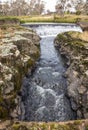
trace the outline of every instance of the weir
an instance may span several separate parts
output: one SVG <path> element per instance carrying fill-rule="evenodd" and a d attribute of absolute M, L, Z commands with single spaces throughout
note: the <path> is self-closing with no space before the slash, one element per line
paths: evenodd
<path fill-rule="evenodd" d="M 37 64 L 37 66 L 35 70 L 32 75 L 24 78 L 22 88 L 22 94 L 20 106 L 21 107 L 21 111 L 20 120 L 33 121 L 63 121 L 76 119 L 76 113 L 72 110 L 70 102 L 66 95 L 66 90 L 67 86 L 66 79 L 64 76 L 65 70 L 66 72 L 66 67 L 64 66 L 64 62 L 61 57 L 59 51 L 58 53 L 54 46 L 54 40 L 57 35 L 57 34 L 68 31 L 81 31 L 80 27 L 77 26 L 73 24 L 65 25 L 66 24 L 61 25 L 57 24 L 37 24 L 31 25 L 28 24 L 24 26 L 30 27 L 38 33 L 38 34 L 41 38 L 40 44 L 41 54 L 40 59 Z"/>

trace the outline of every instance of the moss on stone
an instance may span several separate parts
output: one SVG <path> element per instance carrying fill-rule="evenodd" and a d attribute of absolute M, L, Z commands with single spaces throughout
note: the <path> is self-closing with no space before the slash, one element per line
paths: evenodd
<path fill-rule="evenodd" d="M 86 107 L 87 102 L 84 98 L 84 96 L 86 100 L 86 97 L 87 90 L 84 91 L 86 91 L 85 93 L 81 88 L 81 86 L 84 86 L 86 89 L 88 85 L 88 71 L 87 73 L 88 67 L 88 32 L 85 33 L 87 34 L 85 34 L 78 32 L 64 32 L 66 33 L 59 34 L 55 40 L 55 45 L 57 49 L 62 53 L 60 54 L 69 60 L 64 63 L 66 63 L 68 68 L 67 69 L 67 73 L 66 71 L 67 75 L 68 85 L 67 87 L 68 93 L 69 98 L 73 99 L 75 103 L 76 102 L 77 103 L 76 107 L 80 106 L 77 111 L 78 111 L 77 113 L 77 117 L 81 119 L 82 118 L 87 118 L 88 115 L 87 114 L 88 111 L 86 109 L 87 105 Z M 80 87 L 80 90 L 83 91 L 82 95 L 80 96 L 80 92 L 76 92 L 78 91 L 78 87 Z M 77 73 L 77 75 L 73 74 L 73 71 L 76 71 Z M 74 94 L 71 95 L 72 91 L 71 93 L 72 90 L 74 91 Z M 75 125 L 74 123 L 73 128 L 73 129 L 77 129 L 74 127 Z M 82 98 L 80 100 L 79 96 L 80 97 Z M 79 122 L 74 122 L 77 123 Z M 74 88 L 75 86 L 75 90 Z"/>
<path fill-rule="evenodd" d="M 88 130 L 88 126 L 87 124 L 85 130 Z"/>
<path fill-rule="evenodd" d="M 64 33 L 61 34 L 59 34 L 56 39 L 60 41 L 65 41 L 65 44 L 68 40 L 66 35 L 64 35 Z"/>
<path fill-rule="evenodd" d="M 5 119 L 8 115 L 8 111 L 6 107 L 5 108 L 5 103 L 3 98 L 0 94 L 0 119 Z"/>
<path fill-rule="evenodd" d="M 82 39 L 76 38 L 76 39 L 71 36 L 70 34 L 75 33 L 73 32 L 67 32 L 65 33 L 59 34 L 57 37 L 58 40 L 61 41 L 62 41 L 68 45 L 71 45 L 77 47 L 84 47 L 84 41 L 80 40 Z"/>
<path fill-rule="evenodd" d="M 2 51 L 2 47 L 0 53 L 2 57 L 1 58 L 0 63 L 1 61 L 1 66 L 2 72 L 1 83 L 2 81 L 4 85 L 0 84 L 0 119 L 3 118 L 8 117 L 9 119 L 10 115 L 10 111 L 12 113 L 13 110 L 17 104 L 15 103 L 15 99 L 18 93 L 21 88 L 22 84 L 22 80 L 24 76 L 25 77 L 26 74 L 31 72 L 32 68 L 33 68 L 35 63 L 39 57 L 39 49 L 36 45 L 35 43 L 39 42 L 37 34 L 35 32 L 32 34 L 36 35 L 35 40 L 34 42 L 32 38 L 31 40 L 31 35 L 30 31 L 34 32 L 30 29 L 30 30 L 20 26 L 17 24 L 15 24 L 12 26 L 5 24 L 3 25 L 1 25 L 3 32 L 4 35 L 3 40 L 3 44 L 1 44 L 3 47 L 3 53 Z M 6 89 L 9 89 L 9 87 L 11 84 L 12 83 L 13 87 L 12 85 L 13 89 L 8 93 L 7 94 L 4 90 L 6 87 L 7 84 L 8 88 Z M 6 79 L 5 80 L 5 75 L 7 78 L 10 73 L 11 75 L 11 80 L 10 78 L 8 82 L 8 78 Z M 6 57 L 3 56 L 5 49 L 9 51 L 6 52 Z M 25 38 L 26 32 L 28 32 L 29 37 L 27 38 Z M 31 55 L 30 50 L 33 54 L 33 58 Z M 21 34 L 24 34 L 22 37 Z M 4 112 L 5 109 L 5 114 Z M 31 44 L 32 42 L 32 46 Z M 11 52 L 11 56 L 10 54 Z M 5 67 L 2 67 L 3 66 Z"/>
<path fill-rule="evenodd" d="M 5 119 L 8 115 L 8 111 L 5 107 L 1 106 L 0 107 L 0 119 Z"/>
<path fill-rule="evenodd" d="M 88 120 L 76 120 L 78 121 L 74 121 L 62 122 L 46 122 L 48 123 L 42 122 L 29 122 L 15 121 L 10 121 L 9 126 L 8 124 L 9 128 L 8 130 L 82 130 L 80 129 L 85 130 L 83 129 L 88 130 Z"/>
<path fill-rule="evenodd" d="M 69 126 L 64 124 L 63 125 L 59 125 L 59 124 L 53 128 L 56 130 L 70 130 Z"/>
<path fill-rule="evenodd" d="M 65 122 L 61 123 L 54 123 L 56 122 L 52 123 L 54 122 L 50 123 L 25 123 L 21 124 L 23 123 L 14 124 L 12 127 L 13 129 L 11 130 L 79 130 L 79 126 L 81 125 L 81 121 L 76 121 L 72 123 L 68 122 L 70 123 L 63 123 Z M 86 127 L 87 129 L 87 126 Z"/>
<path fill-rule="evenodd" d="M 26 126 L 19 124 L 15 124 L 12 126 L 12 130 L 28 130 Z"/>
<path fill-rule="evenodd" d="M 74 125 L 79 125 L 83 122 L 80 120 L 76 120 L 75 122 L 74 120 Z"/>
<path fill-rule="evenodd" d="M 29 59 L 28 63 L 28 67 L 32 67 L 34 62 L 32 58 L 30 59 Z"/>

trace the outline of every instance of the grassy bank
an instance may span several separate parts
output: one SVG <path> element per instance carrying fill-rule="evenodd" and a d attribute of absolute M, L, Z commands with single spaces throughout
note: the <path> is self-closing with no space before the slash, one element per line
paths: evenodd
<path fill-rule="evenodd" d="M 78 21 L 78 20 L 83 21 L 88 21 L 88 16 L 78 15 L 80 16 L 76 15 L 66 15 L 63 17 L 57 15 L 53 15 L 49 16 L 48 15 L 44 16 L 36 16 L 26 17 L 28 16 L 24 17 L 19 17 L 19 18 L 21 22 L 21 23 L 30 22 L 52 22 L 65 23 L 74 23 Z"/>
<path fill-rule="evenodd" d="M 74 23 L 78 21 L 79 20 L 80 21 L 84 21 L 88 22 L 88 15 L 77 15 L 71 14 L 73 15 L 67 14 L 69 15 L 64 15 L 64 17 L 58 16 L 60 15 L 56 15 L 52 14 L 54 15 L 50 15 L 38 16 L 13 16 L 15 17 L 10 16 L 6 17 L 8 16 L 4 17 L 0 17 L 0 20 L 4 20 L 4 19 L 8 20 L 12 20 L 13 19 L 14 20 L 19 19 L 21 23 L 34 22 L 51 22 L 66 23 Z"/>

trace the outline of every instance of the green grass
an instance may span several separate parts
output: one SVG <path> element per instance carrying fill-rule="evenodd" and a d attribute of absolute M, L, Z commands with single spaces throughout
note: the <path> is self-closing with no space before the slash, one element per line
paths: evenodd
<path fill-rule="evenodd" d="M 48 15 L 40 16 L 42 15 L 34 16 L 0 16 L 0 20 L 20 20 L 21 23 L 25 23 L 36 22 L 34 23 L 39 22 L 50 22 L 65 23 L 76 23 L 79 19 L 80 21 L 84 21 L 88 22 L 88 15 L 78 15 L 70 14 L 72 15 L 68 14 L 65 14 L 64 17 L 62 17 L 58 15 Z"/>
<path fill-rule="evenodd" d="M 24 17 L 26 16 L 18 17 L 22 24 L 23 23 L 26 23 L 30 22 L 28 23 L 33 22 L 50 22 L 63 23 L 76 23 L 78 20 L 83 21 L 87 21 L 88 23 L 88 16 L 80 15 L 66 15 L 63 17 L 62 17 L 58 15 L 48 15 L 50 16 L 47 15 L 43 16 L 28 16 Z"/>
<path fill-rule="evenodd" d="M 17 17 L 11 16 L 0 16 L 0 20 L 19 20 Z"/>

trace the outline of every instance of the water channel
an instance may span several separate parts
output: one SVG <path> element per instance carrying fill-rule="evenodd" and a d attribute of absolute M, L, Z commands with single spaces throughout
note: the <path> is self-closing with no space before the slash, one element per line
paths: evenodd
<path fill-rule="evenodd" d="M 26 25 L 29 27 L 33 28 L 33 30 L 35 30 L 41 38 L 40 44 L 41 54 L 40 59 L 37 64 L 37 66 L 35 70 L 31 76 L 27 78 L 27 77 L 24 78 L 22 90 L 22 101 L 23 107 L 21 108 L 23 112 L 23 113 L 20 118 L 23 120 L 30 121 L 64 121 L 69 120 L 76 119 L 76 113 L 71 109 L 71 105 L 69 100 L 66 96 L 66 90 L 67 86 L 66 82 L 66 78 L 63 76 L 66 70 L 66 68 L 64 65 L 64 63 L 60 55 L 57 51 L 54 46 L 54 40 L 57 35 L 57 34 L 68 31 L 81 31 L 80 27 L 77 26 L 73 24 L 36 24 L 32 25 Z"/>

